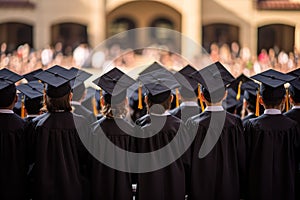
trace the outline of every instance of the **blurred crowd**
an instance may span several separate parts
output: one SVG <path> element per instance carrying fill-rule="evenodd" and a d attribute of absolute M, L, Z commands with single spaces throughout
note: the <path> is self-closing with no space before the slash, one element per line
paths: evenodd
<path fill-rule="evenodd" d="M 63 48 L 63 43 L 58 43 L 53 46 L 48 46 L 43 49 L 35 50 L 27 44 L 21 45 L 12 52 L 7 52 L 7 45 L 5 42 L 1 44 L 0 59 L 0 69 L 7 68 L 19 74 L 25 74 L 38 69 L 46 69 L 56 64 L 68 68 L 72 67 L 83 68 L 95 68 L 99 69 L 109 67 L 110 68 L 115 66 L 126 71 L 132 69 L 136 66 L 143 64 L 150 63 L 154 61 L 159 61 L 171 71 L 177 71 L 187 64 L 187 61 L 179 55 L 173 53 L 166 46 L 156 45 L 151 46 L 142 50 L 123 49 L 117 44 L 112 45 L 104 50 L 94 51 L 86 44 L 81 44 L 73 50 L 69 47 Z M 248 47 L 240 47 L 238 43 L 234 42 L 229 45 L 227 44 L 219 45 L 212 43 L 207 53 L 205 51 L 204 55 L 213 62 L 219 61 L 236 77 L 243 73 L 248 76 L 262 72 L 268 69 L 274 69 L 285 73 L 293 70 L 299 67 L 299 51 L 295 48 L 293 52 L 285 52 L 276 47 L 268 49 L 262 49 L 258 55 L 253 55 Z M 193 62 L 196 68 L 200 68 L 203 56 L 203 52 L 201 57 L 194 56 Z"/>

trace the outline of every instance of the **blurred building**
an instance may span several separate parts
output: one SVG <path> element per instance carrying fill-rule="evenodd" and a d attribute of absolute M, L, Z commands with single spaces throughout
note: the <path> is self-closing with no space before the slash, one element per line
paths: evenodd
<path fill-rule="evenodd" d="M 53 45 L 60 41 L 65 48 L 74 48 L 81 43 L 87 43 L 93 47 L 110 36 L 128 29 L 143 27 L 163 27 L 173 29 L 181 32 L 188 37 L 201 44 L 208 50 L 211 43 L 215 42 L 220 45 L 226 43 L 230 44 L 235 41 L 242 47 L 247 45 L 255 55 L 262 49 L 277 48 L 287 52 L 292 51 L 295 45 L 300 50 L 300 0 L 161 0 L 155 1 L 149 0 L 35 0 L 0 0 L 0 42 L 7 42 L 9 50 L 15 49 L 19 44 L 27 43 L 37 49 L 44 48 L 49 44 Z M 150 35 L 134 37 L 136 40 L 151 41 L 151 37 L 166 37 L 163 32 L 155 32 Z M 181 46 L 180 41 L 167 39 L 166 43 Z"/>

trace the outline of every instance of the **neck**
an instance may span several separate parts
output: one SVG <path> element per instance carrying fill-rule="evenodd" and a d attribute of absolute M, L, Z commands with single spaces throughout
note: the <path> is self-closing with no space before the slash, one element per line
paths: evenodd
<path fill-rule="evenodd" d="M 205 101 L 206 105 L 209 106 L 222 106 L 222 103 L 221 102 L 213 103 L 212 103 Z"/>

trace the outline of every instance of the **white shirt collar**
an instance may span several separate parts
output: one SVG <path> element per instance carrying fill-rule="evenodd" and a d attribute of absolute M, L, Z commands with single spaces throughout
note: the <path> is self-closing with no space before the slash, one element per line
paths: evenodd
<path fill-rule="evenodd" d="M 204 111 L 213 111 L 211 112 L 218 111 L 224 111 L 224 108 L 221 106 L 207 106 Z"/>
<path fill-rule="evenodd" d="M 182 102 L 180 105 L 180 107 L 187 106 L 198 106 L 198 104 L 196 102 L 192 101 L 185 101 L 187 102 Z"/>
<path fill-rule="evenodd" d="M 292 109 L 300 109 L 300 106 L 293 106 Z"/>
<path fill-rule="evenodd" d="M 170 115 L 169 111 L 167 109 L 163 114 L 151 113 L 151 115 L 158 116 L 165 116 Z"/>
<path fill-rule="evenodd" d="M 0 113 L 11 114 L 15 113 L 12 111 L 14 110 L 7 109 L 0 109 Z"/>
<path fill-rule="evenodd" d="M 249 116 L 255 114 L 251 112 L 250 112 L 246 115 Z"/>
<path fill-rule="evenodd" d="M 28 115 L 25 117 L 36 117 L 40 115 L 35 115 L 31 114 L 33 115 Z"/>
<path fill-rule="evenodd" d="M 265 109 L 264 112 L 264 114 L 272 115 L 276 115 L 281 114 L 281 111 L 278 109 Z"/>
<path fill-rule="evenodd" d="M 74 105 L 81 105 L 81 103 L 77 101 L 71 101 L 71 104 Z"/>

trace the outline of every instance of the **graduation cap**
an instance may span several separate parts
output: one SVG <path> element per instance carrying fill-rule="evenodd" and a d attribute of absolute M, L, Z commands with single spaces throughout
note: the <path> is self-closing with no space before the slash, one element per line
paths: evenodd
<path fill-rule="evenodd" d="M 4 67 L 1 71 L 0 69 L 0 94 L 4 94 L 15 93 L 16 89 L 15 87 L 15 83 L 23 78 L 23 76 L 17 74 L 5 68 Z"/>
<path fill-rule="evenodd" d="M 171 89 L 175 89 L 180 87 L 180 85 L 172 73 L 167 70 L 163 70 L 159 69 L 152 72 L 141 75 L 138 78 L 139 82 L 140 80 L 144 86 L 147 90 L 147 95 L 150 101 L 157 104 L 164 102 L 171 94 Z"/>
<path fill-rule="evenodd" d="M 45 83 L 47 83 L 46 94 L 50 97 L 54 98 L 58 98 L 63 96 L 67 94 L 71 91 L 71 88 L 70 81 L 76 78 L 76 75 L 68 70 L 60 66 L 56 65 L 52 67 L 33 76 L 37 78 Z"/>
<path fill-rule="evenodd" d="M 179 71 L 174 74 L 174 76 L 177 80 L 181 86 L 180 91 L 180 92 L 183 97 L 192 98 L 196 96 L 194 95 L 197 95 L 198 84 L 197 80 L 193 78 L 192 74 L 198 71 L 190 65 L 187 65 Z"/>
<path fill-rule="evenodd" d="M 38 69 L 36 70 L 35 70 L 31 72 L 24 75 L 22 76 L 29 82 L 39 80 L 33 76 L 43 71 L 42 69 Z"/>
<path fill-rule="evenodd" d="M 299 77 L 295 79 L 290 82 L 289 81 L 290 85 L 289 90 L 292 97 L 295 102 L 295 103 L 299 103 L 300 101 L 300 77 Z"/>
<path fill-rule="evenodd" d="M 244 91 L 242 85 L 247 82 L 252 81 L 251 79 L 243 74 L 242 74 L 236 78 L 235 79 L 233 82 L 232 81 L 229 87 L 233 89 L 236 93 L 236 99 L 239 100 L 243 94 Z"/>
<path fill-rule="evenodd" d="M 298 77 L 300 77 L 300 68 L 297 69 L 292 71 L 286 74 L 293 76 Z"/>
<path fill-rule="evenodd" d="M 113 69 L 103 75 L 97 79 L 93 81 L 96 84 L 101 88 L 103 89 L 102 94 L 106 103 L 112 104 L 113 103 L 119 103 L 125 99 L 126 98 L 126 94 L 127 88 L 134 84 L 135 82 L 134 80 L 118 69 L 117 68 L 113 68 Z"/>
<path fill-rule="evenodd" d="M 275 101 L 282 98 L 285 95 L 285 91 L 284 84 L 291 81 L 295 79 L 295 77 L 276 71 L 272 69 L 270 69 L 254 76 L 250 77 L 262 83 L 260 90 L 260 93 L 264 99 L 271 101 Z"/>
<path fill-rule="evenodd" d="M 241 97 L 238 101 L 236 98 L 237 94 L 232 88 L 228 88 L 227 91 L 227 95 L 226 99 L 222 102 L 222 104 L 224 108 L 225 109 L 231 113 L 235 113 L 234 112 L 237 108 L 242 106 L 243 102 Z"/>
<path fill-rule="evenodd" d="M 224 96 L 225 90 L 228 85 L 235 80 L 231 73 L 219 62 L 216 62 L 204 68 L 199 71 L 194 73 L 193 76 L 201 85 L 201 89 L 205 98 L 213 103 L 220 101 L 223 96 Z"/>
<path fill-rule="evenodd" d="M 137 110 L 142 108 L 146 106 L 145 105 L 144 99 L 146 95 L 146 88 L 143 86 L 141 86 L 141 94 L 138 93 L 140 93 L 140 86 L 138 82 L 137 82 L 128 88 L 127 95 L 129 98 L 129 105 L 133 110 Z M 140 102 L 140 94 L 142 101 Z M 139 106 L 140 103 L 142 104 L 142 107 Z"/>
<path fill-rule="evenodd" d="M 166 70 L 163 66 L 156 62 L 153 63 L 146 68 L 146 69 L 139 73 L 139 75 L 142 75 L 147 73 L 152 72 L 156 70 Z"/>
<path fill-rule="evenodd" d="M 84 82 L 85 81 L 90 77 L 93 75 L 87 72 L 74 67 L 69 70 L 75 77 L 76 75 L 76 79 L 71 80 L 70 83 L 72 88 L 73 94 L 73 99 L 77 101 L 81 99 L 85 91 L 85 87 Z"/>

